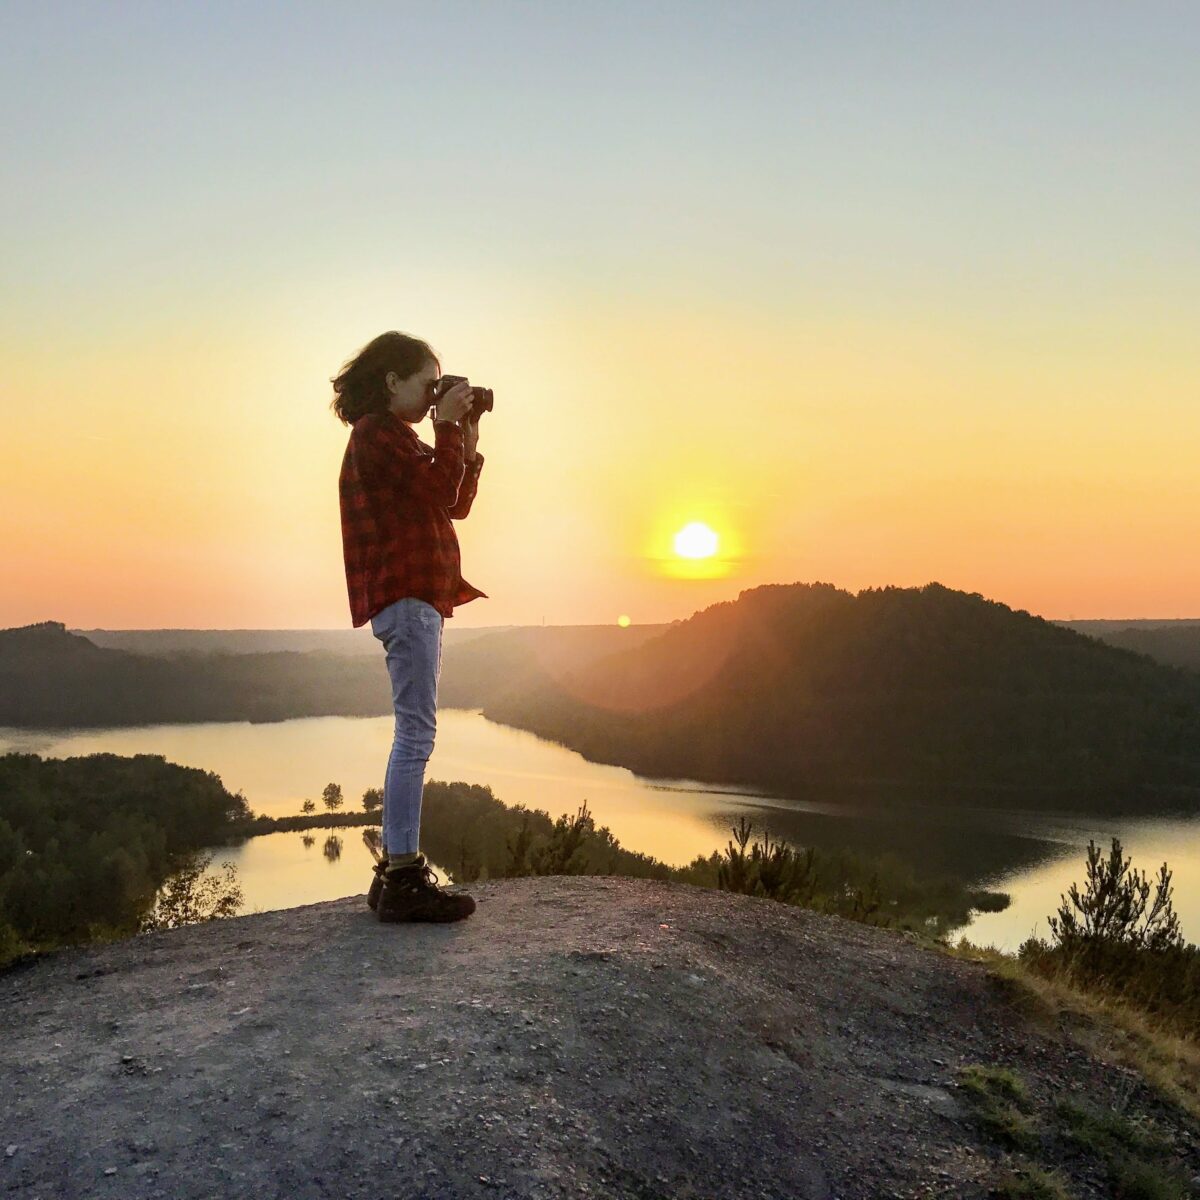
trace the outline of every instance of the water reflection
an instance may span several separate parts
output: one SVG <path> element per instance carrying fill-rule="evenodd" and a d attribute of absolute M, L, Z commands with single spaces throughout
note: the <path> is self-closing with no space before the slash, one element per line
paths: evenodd
<path fill-rule="evenodd" d="M 1112 818 L 1092 820 L 1085 818 L 1063 828 L 1070 841 L 1054 859 L 1031 870 L 1002 872 L 989 886 L 1011 893 L 1012 905 L 1002 913 L 975 914 L 969 929 L 962 932 L 974 942 L 1015 950 L 1028 935 L 1051 940 L 1047 917 L 1056 913 L 1072 881 L 1083 895 L 1086 885 L 1087 838 L 1092 837 L 1107 858 L 1113 835 L 1120 838 L 1123 858 L 1130 860 L 1130 868 L 1145 876 L 1152 884 L 1162 863 L 1166 862 L 1172 873 L 1173 908 L 1179 917 L 1184 939 L 1200 944 L 1200 821 L 1162 818 L 1123 823 Z"/>
<path fill-rule="evenodd" d="M 953 874 L 1013 894 L 1008 911 L 976 915 L 968 936 L 1013 950 L 1034 929 L 1046 936 L 1046 920 L 1071 882 L 1085 883 L 1086 844 L 1091 836 L 1107 851 L 1113 833 L 1120 837 L 1133 865 L 1151 878 L 1165 859 L 1173 871 L 1174 904 L 1187 939 L 1200 942 L 1200 820 L 1113 818 L 977 807 L 923 807 L 889 804 L 885 795 L 870 803 L 831 802 L 818 796 L 769 797 L 747 789 L 682 780 L 645 780 L 622 768 L 598 764 L 526 732 L 491 723 L 475 712 L 443 709 L 427 778 L 487 785 L 505 803 L 544 809 L 553 817 L 576 812 L 585 799 L 598 825 L 607 825 L 622 844 L 677 866 L 725 847 L 740 816 L 796 844 L 896 854 L 925 874 Z M 216 772 L 229 790 L 243 792 L 254 811 L 276 816 L 296 814 L 307 797 L 320 796 L 331 781 L 341 786 L 347 810 L 361 809 L 363 794 L 380 788 L 393 734 L 393 718 L 324 717 L 272 723 L 235 722 L 74 731 L 0 730 L 0 752 L 16 750 L 57 758 L 102 752 L 163 754 L 170 761 Z M 370 882 L 371 856 L 356 832 L 346 831 L 334 854 L 327 830 L 304 834 L 273 834 L 218 852 L 216 861 L 235 860 L 247 910 L 285 907 L 363 893 Z M 312 853 L 319 838 L 323 854 Z"/>
<path fill-rule="evenodd" d="M 313 852 L 318 839 L 310 833 L 280 832 L 250 839 L 240 845 L 218 848 L 214 853 L 212 869 L 217 870 L 224 861 L 233 863 L 244 894 L 244 914 L 297 906 L 364 894 L 371 883 L 373 858 L 357 836 L 349 837 L 334 856 Z M 432 863 L 442 883 L 449 882 L 448 872 Z"/>

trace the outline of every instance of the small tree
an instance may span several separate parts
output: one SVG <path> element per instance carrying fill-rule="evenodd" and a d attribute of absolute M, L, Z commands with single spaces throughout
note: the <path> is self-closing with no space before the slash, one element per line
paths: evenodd
<path fill-rule="evenodd" d="M 1171 873 L 1164 862 L 1158 876 L 1154 900 L 1147 914 L 1146 909 L 1151 883 L 1137 870 L 1129 871 L 1130 859 L 1122 859 L 1121 842 L 1113 836 L 1109 859 L 1103 862 L 1098 846 L 1089 839 L 1087 869 L 1087 889 L 1082 897 L 1073 882 L 1069 889 L 1070 905 L 1064 895 L 1057 916 L 1048 917 L 1048 923 L 1060 946 L 1086 948 L 1099 943 L 1118 943 L 1137 949 L 1160 950 L 1184 945 L 1178 918 L 1172 910 L 1170 879 Z"/>
<path fill-rule="evenodd" d="M 323 791 L 322 798 L 326 807 L 331 813 L 342 806 L 344 799 L 342 789 L 340 785 L 336 783 L 328 783 Z"/>
<path fill-rule="evenodd" d="M 522 877 L 532 874 L 529 859 L 530 852 L 533 842 L 533 835 L 529 827 L 529 813 L 523 816 L 522 825 L 514 837 L 506 837 L 506 847 L 510 856 L 505 868 L 505 876 L 510 877 Z"/>
<path fill-rule="evenodd" d="M 465 832 L 460 834 L 458 845 L 458 861 L 455 873 L 455 883 L 461 883 L 474 882 L 480 878 L 482 866 L 478 853 L 468 844 L 467 836 Z"/>
<path fill-rule="evenodd" d="M 315 801 L 310 798 L 306 798 L 302 805 L 302 813 L 307 814 L 311 814 L 315 812 L 316 806 Z"/>
<path fill-rule="evenodd" d="M 558 818 L 548 839 L 534 847 L 531 852 L 531 873 L 535 875 L 583 875 L 587 870 L 586 846 L 595 833 L 594 819 L 587 809 L 586 798 L 574 818 L 564 814 Z"/>
<path fill-rule="evenodd" d="M 369 812 L 373 812 L 381 809 L 383 801 L 383 794 L 382 789 L 376 788 L 369 788 L 363 793 L 362 804 L 364 811 Z"/>
<path fill-rule="evenodd" d="M 325 857 L 332 862 L 340 859 L 342 850 L 342 841 L 340 837 L 336 835 L 329 835 L 326 839 L 323 848 L 323 852 Z"/>
<path fill-rule="evenodd" d="M 731 827 L 736 844 L 730 840 L 724 857 L 717 866 L 717 887 L 722 890 L 767 897 L 784 902 L 809 906 L 813 904 L 817 887 L 816 848 L 809 846 L 798 852 L 778 839 L 772 844 L 768 828 L 761 843 L 755 840 L 747 853 L 753 826 L 742 814 L 737 827 Z M 865 920 L 879 907 L 878 880 L 874 878 L 865 889 L 847 893 L 853 919 Z"/>

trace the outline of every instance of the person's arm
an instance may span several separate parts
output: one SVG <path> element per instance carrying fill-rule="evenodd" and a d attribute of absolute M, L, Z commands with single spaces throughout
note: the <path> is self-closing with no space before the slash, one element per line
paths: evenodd
<path fill-rule="evenodd" d="M 458 494 L 457 502 L 447 509 L 448 515 L 455 519 L 464 519 L 469 513 L 476 494 L 479 476 L 485 458 L 480 452 L 476 451 L 474 459 L 466 461 L 465 472 Z"/>
<path fill-rule="evenodd" d="M 456 423 L 434 419 L 434 449 L 432 454 L 381 426 L 367 430 L 363 442 L 363 471 L 369 480 L 391 483 L 404 494 L 434 506 L 449 507 L 456 504 L 465 472 L 462 431 Z"/>

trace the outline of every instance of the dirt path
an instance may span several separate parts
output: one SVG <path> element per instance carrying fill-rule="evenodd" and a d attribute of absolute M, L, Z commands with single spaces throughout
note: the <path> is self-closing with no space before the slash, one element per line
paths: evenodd
<path fill-rule="evenodd" d="M 456 925 L 380 926 L 358 898 L 229 920 L 56 955 L 0 976 L 0 1193 L 34 1197 L 489 1197 L 839 1197 L 986 1196 L 1004 1153 L 974 1123 L 954 1068 L 972 1063 L 1016 1067 L 1041 1107 L 1070 1092 L 1100 1103 L 1125 1091 L 1139 1109 L 1167 1117 L 1145 1085 L 1024 1019 L 981 965 L 942 957 L 892 933 L 779 904 L 671 883 L 600 877 L 550 877 L 471 884 L 478 911 Z M 1099 1174 L 1089 1180 L 1082 1162 L 1064 1162 L 1079 1198 L 1108 1195 Z M 1200 1130 L 1174 1122 L 1191 1174 L 1200 1173 Z"/>

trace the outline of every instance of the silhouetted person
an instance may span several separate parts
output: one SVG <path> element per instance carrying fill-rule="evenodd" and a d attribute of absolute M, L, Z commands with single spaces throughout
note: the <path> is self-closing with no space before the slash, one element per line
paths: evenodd
<path fill-rule="evenodd" d="M 352 625 L 357 628 L 368 622 L 385 649 L 395 711 L 395 732 L 385 774 L 382 813 L 383 855 L 367 898 L 381 921 L 456 920 L 473 913 L 476 903 L 468 894 L 441 889 L 418 844 L 425 769 L 434 745 L 444 622 L 456 606 L 487 595 L 461 577 L 459 547 L 452 519 L 466 518 L 475 496 L 484 457 L 477 452 L 478 422 L 470 420 L 471 388 L 464 381 L 435 396 L 441 366 L 428 343 L 392 330 L 372 340 L 334 377 L 334 413 L 352 428 L 339 476 L 342 539 Z M 433 447 L 420 440 L 413 429 L 433 409 Z"/>

